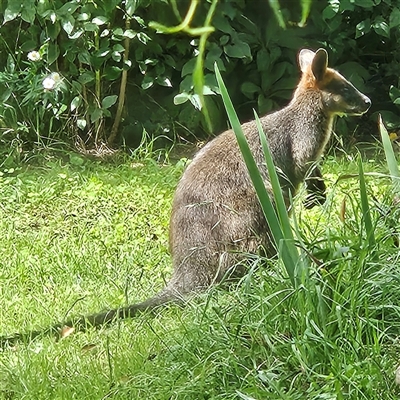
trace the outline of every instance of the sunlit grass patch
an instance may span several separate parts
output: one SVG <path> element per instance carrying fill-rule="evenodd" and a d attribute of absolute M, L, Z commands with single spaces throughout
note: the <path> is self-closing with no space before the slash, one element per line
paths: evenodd
<path fill-rule="evenodd" d="M 370 162 L 364 158 L 363 164 L 377 244 L 374 259 L 369 251 L 362 222 L 358 178 L 337 179 L 340 175 L 357 175 L 357 155 L 338 158 L 328 157 L 322 169 L 328 179 L 328 200 L 324 206 L 310 211 L 301 207 L 302 198 L 296 199 L 296 223 L 307 251 L 313 259 L 310 274 L 313 284 L 308 287 L 293 288 L 283 266 L 255 258 L 254 270 L 240 282 L 224 289 L 215 288 L 197 297 L 185 308 L 172 306 L 106 327 L 73 334 L 60 340 L 50 336 L 39 337 L 31 342 L 21 342 L 11 349 L 0 350 L 0 398 L 47 399 L 51 398 L 192 399 L 396 399 L 400 394 L 394 383 L 394 371 L 398 364 L 400 324 L 399 250 L 394 240 L 391 221 L 397 217 L 388 190 L 390 179 L 377 177 L 369 173 L 386 173 L 384 164 Z M 6 334 L 47 326 L 69 316 L 84 314 L 145 299 L 161 288 L 172 272 L 168 249 L 168 222 L 173 192 L 184 166 L 159 165 L 153 162 L 133 163 L 128 160 L 119 165 L 86 161 L 80 167 L 53 161 L 38 167 L 29 167 L 1 176 L 0 229 L 1 239 L 0 298 L 0 334 Z M 391 212 L 381 217 L 378 206 Z M 346 201 L 344 214 L 342 208 L 343 197 Z"/>

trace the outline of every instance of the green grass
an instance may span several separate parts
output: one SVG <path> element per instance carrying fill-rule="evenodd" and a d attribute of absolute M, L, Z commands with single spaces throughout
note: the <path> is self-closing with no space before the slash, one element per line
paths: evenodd
<path fill-rule="evenodd" d="M 311 211 L 300 208 L 301 199 L 297 200 L 295 220 L 306 247 L 321 263 L 311 267 L 309 285 L 293 289 L 282 265 L 254 258 L 254 270 L 240 282 L 226 290 L 215 288 L 197 298 L 185 308 L 170 307 L 101 329 L 75 334 L 58 341 L 48 335 L 0 351 L 0 399 L 291 399 L 398 399 L 400 391 L 394 384 L 394 371 L 399 362 L 400 312 L 400 254 L 395 244 L 400 211 L 391 206 L 390 180 L 370 175 L 385 170 L 385 163 L 379 164 L 375 155 L 363 161 L 372 222 L 375 229 L 376 247 L 371 251 L 363 223 L 358 178 L 337 180 L 338 176 L 359 173 L 355 155 L 327 158 L 323 170 L 329 189 L 327 205 Z M 0 305 L 0 335 L 40 328 L 62 320 L 67 316 L 85 314 L 142 300 L 161 289 L 171 270 L 168 248 L 168 222 L 173 192 L 184 165 L 161 165 L 151 161 L 136 162 L 128 159 L 120 163 L 100 163 L 86 160 L 71 164 L 51 158 L 37 165 L 4 172 L 0 179 Z"/>

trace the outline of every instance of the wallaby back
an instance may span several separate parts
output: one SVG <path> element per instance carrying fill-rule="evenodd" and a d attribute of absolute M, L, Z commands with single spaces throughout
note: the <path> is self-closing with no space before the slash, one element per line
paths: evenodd
<path fill-rule="evenodd" d="M 173 275 L 166 288 L 154 297 L 142 303 L 68 321 L 65 325 L 75 325 L 81 329 L 87 324 L 95 326 L 109 322 L 116 318 L 132 317 L 139 311 L 151 309 L 165 303 L 183 299 L 188 293 L 206 288 L 229 274 L 241 276 L 246 270 L 246 253 L 256 253 L 261 246 L 269 253 L 275 252 L 270 239 L 269 230 L 233 132 L 228 130 L 217 137 L 200 150 L 182 176 L 175 193 L 170 223 L 170 248 L 173 264 Z M 367 111 L 371 101 L 337 72 L 327 67 L 328 59 L 325 49 L 320 49 L 315 53 L 304 48 L 299 54 L 299 61 L 302 77 L 291 101 L 287 107 L 260 119 L 276 167 L 280 174 L 280 183 L 288 206 L 290 197 L 294 195 L 310 168 L 321 156 L 331 133 L 334 116 L 341 114 L 359 115 Z M 266 188 L 271 189 L 255 121 L 250 121 L 242 126 L 251 150 L 262 175 Z M 319 170 L 315 170 L 310 188 L 325 189 Z M 49 330 L 57 329 L 62 325 L 56 325 Z"/>

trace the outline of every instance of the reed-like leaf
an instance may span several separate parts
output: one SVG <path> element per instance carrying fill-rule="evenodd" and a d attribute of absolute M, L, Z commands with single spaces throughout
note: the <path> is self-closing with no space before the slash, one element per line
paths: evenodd
<path fill-rule="evenodd" d="M 309 15 L 311 7 L 312 0 L 301 0 L 300 3 L 301 3 L 302 13 L 301 22 L 300 20 L 299 26 L 302 27 L 306 25 L 307 19 Z"/>
<path fill-rule="evenodd" d="M 291 226 L 285 202 L 280 185 L 278 175 L 276 171 L 272 156 L 270 152 L 269 146 L 266 137 L 265 133 L 263 131 L 260 120 L 256 112 L 254 112 L 255 118 L 266 163 L 273 192 L 275 203 L 276 208 L 280 223 L 282 227 L 283 233 L 285 238 L 288 239 L 293 240 L 293 235 Z"/>
<path fill-rule="evenodd" d="M 280 5 L 278 0 L 269 0 L 269 3 L 281 28 L 286 28 L 286 24 L 282 13 Z"/>
<path fill-rule="evenodd" d="M 286 205 L 281 188 L 277 172 L 275 167 L 266 136 L 262 128 L 260 120 L 256 112 L 254 112 L 256 124 L 259 132 L 260 141 L 262 146 L 266 164 L 273 193 L 274 201 L 283 235 L 283 240 L 281 244 L 282 259 L 285 256 L 285 266 L 289 275 L 295 280 L 297 274 L 295 270 L 296 267 L 302 266 L 302 262 L 299 262 L 300 259 L 298 250 L 294 243 L 293 233 Z"/>
<path fill-rule="evenodd" d="M 381 135 L 387 163 L 393 186 L 393 189 L 396 195 L 400 195 L 400 174 L 397 161 L 394 153 L 391 141 L 389 135 L 380 115 L 379 116 L 379 127 Z"/>
<path fill-rule="evenodd" d="M 374 232 L 374 228 L 372 222 L 366 187 L 365 178 L 364 174 L 362 161 L 361 156 L 358 157 L 359 177 L 360 191 L 361 203 L 361 207 L 365 229 L 366 230 L 368 246 L 371 251 L 373 251 L 376 245 L 376 242 Z"/>

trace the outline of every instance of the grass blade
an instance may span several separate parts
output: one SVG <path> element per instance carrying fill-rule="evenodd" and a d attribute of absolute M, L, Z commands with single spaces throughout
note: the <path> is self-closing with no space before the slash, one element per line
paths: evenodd
<path fill-rule="evenodd" d="M 280 223 L 282 227 L 283 232 L 285 239 L 293 240 L 293 235 L 288 214 L 279 181 L 278 174 L 277 174 L 269 148 L 269 146 L 262 128 L 260 120 L 255 111 L 254 113 L 256 122 L 259 132 L 260 139 L 262 146 L 269 175 L 274 196 L 275 203 Z"/>
<path fill-rule="evenodd" d="M 270 7 L 271 7 L 280 26 L 280 27 L 285 29 L 286 28 L 286 24 L 282 13 L 280 5 L 278 0 L 269 0 Z"/>
<path fill-rule="evenodd" d="M 368 246 L 371 251 L 375 248 L 376 244 L 374 233 L 374 228 L 372 222 L 368 200 L 368 197 L 366 187 L 365 179 L 362 162 L 360 154 L 358 158 L 359 176 L 360 190 L 361 202 L 361 206 L 363 217 L 364 224 L 367 236 Z"/>
<path fill-rule="evenodd" d="M 305 26 L 310 12 L 312 0 L 301 0 L 300 3 L 301 3 L 302 13 L 302 17 L 300 22 L 299 25 L 301 27 Z"/>
<path fill-rule="evenodd" d="M 400 174 L 397 162 L 389 136 L 386 128 L 384 124 L 380 115 L 379 116 L 379 127 L 381 135 L 386 158 L 388 167 L 391 177 L 395 194 L 400 195 Z"/>
<path fill-rule="evenodd" d="M 278 176 L 269 147 L 268 142 L 262 128 L 260 120 L 256 112 L 254 112 L 255 118 L 266 163 L 271 184 L 273 192 L 274 201 L 283 235 L 284 239 L 282 243 L 283 248 L 281 249 L 282 257 L 285 257 L 284 261 L 286 269 L 288 272 L 289 276 L 293 276 L 293 280 L 295 280 L 296 272 L 295 273 L 296 266 L 303 266 L 302 263 L 298 263 L 297 260 L 300 260 L 298 250 L 294 243 L 294 237 L 286 205 L 280 185 Z M 304 268 L 301 268 L 301 272 L 300 276 L 303 276 Z"/>

